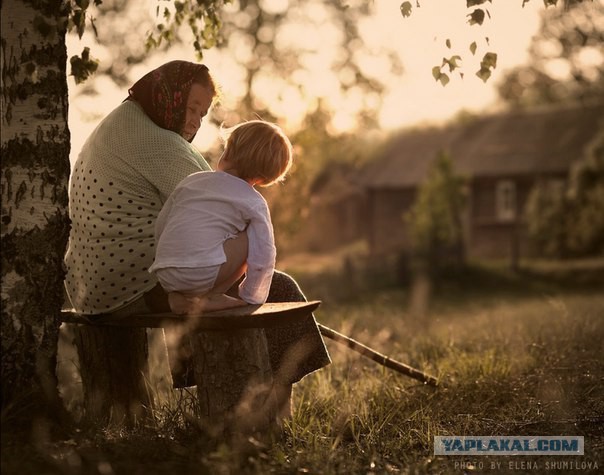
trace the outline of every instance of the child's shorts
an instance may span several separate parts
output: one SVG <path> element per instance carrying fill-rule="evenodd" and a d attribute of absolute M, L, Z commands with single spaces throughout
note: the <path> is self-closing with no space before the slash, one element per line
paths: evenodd
<path fill-rule="evenodd" d="M 168 292 L 177 292 L 197 294 L 206 294 L 214 287 L 221 265 L 191 268 L 179 267 L 170 267 L 158 269 L 154 271 L 163 289 Z"/>

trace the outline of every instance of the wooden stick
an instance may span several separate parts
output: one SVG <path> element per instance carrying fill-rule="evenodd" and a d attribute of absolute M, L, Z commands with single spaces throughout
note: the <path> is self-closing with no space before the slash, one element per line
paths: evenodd
<path fill-rule="evenodd" d="M 432 386 L 438 386 L 438 380 L 434 377 L 400 362 L 394 360 L 389 357 L 378 352 L 355 340 L 318 323 L 318 326 L 322 335 L 344 345 L 366 357 L 384 366 L 415 379 Z"/>

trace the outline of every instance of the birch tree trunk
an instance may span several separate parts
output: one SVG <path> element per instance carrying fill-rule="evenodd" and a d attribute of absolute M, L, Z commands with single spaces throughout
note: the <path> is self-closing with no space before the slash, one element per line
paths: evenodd
<path fill-rule="evenodd" d="M 1 4 L 1 153 L 2 157 L 1 186 L 2 207 L 1 230 L 2 249 L 1 328 L 2 416 L 11 418 L 11 429 L 28 429 L 30 423 L 55 412 L 60 407 L 55 374 L 59 314 L 63 301 L 63 260 L 69 229 L 67 187 L 69 172 L 70 136 L 68 126 L 68 93 L 66 75 L 67 54 L 65 40 L 69 3 L 60 0 L 29 1 L 25 0 L 3 0 Z M 24 424 L 16 427 L 16 421 Z"/>

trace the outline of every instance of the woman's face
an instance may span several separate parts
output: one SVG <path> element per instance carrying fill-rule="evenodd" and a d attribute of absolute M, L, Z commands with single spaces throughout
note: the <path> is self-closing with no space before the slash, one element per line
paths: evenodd
<path fill-rule="evenodd" d="M 184 123 L 181 135 L 185 140 L 190 141 L 191 139 L 197 132 L 200 127 L 202 119 L 207 113 L 212 102 L 213 96 L 211 91 L 200 84 L 194 83 L 191 87 L 187 101 L 185 122 Z"/>

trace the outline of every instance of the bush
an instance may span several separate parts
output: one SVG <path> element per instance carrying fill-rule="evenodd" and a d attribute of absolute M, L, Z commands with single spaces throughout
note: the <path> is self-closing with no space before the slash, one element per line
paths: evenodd
<path fill-rule="evenodd" d="M 546 183 L 539 183 L 532 191 L 527 204 L 526 212 L 529 236 L 533 246 L 542 256 L 559 258 L 588 256 L 604 254 L 604 129 L 589 147 L 587 158 L 574 169 L 571 175 L 568 189 L 559 188 L 553 189 Z"/>
<path fill-rule="evenodd" d="M 438 273 L 439 268 L 452 265 L 458 266 L 464 263 L 462 215 L 466 202 L 466 179 L 454 173 L 452 159 L 442 150 L 437 156 L 428 173 L 428 177 L 419 189 L 417 200 L 408 214 L 404 216 L 409 229 L 412 255 L 410 260 L 417 261 L 414 265 L 427 266 L 433 272 Z"/>

